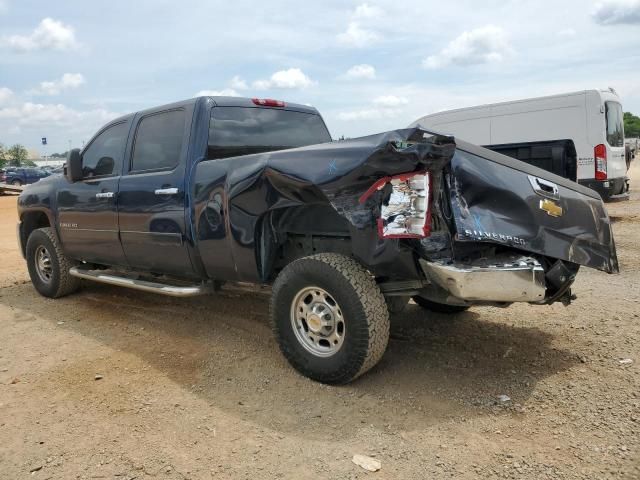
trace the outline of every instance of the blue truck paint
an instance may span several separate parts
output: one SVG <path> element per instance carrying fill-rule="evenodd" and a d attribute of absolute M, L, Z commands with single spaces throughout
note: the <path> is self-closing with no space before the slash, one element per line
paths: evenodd
<path fill-rule="evenodd" d="M 389 280 L 420 280 L 425 276 L 418 265 L 418 258 L 462 259 L 470 244 L 478 248 L 512 248 L 613 272 L 618 270 L 607 212 L 591 191 L 552 174 L 492 152 L 460 142 L 458 147 L 454 138 L 411 128 L 345 141 L 329 143 L 215 160 L 206 160 L 211 111 L 217 107 L 259 108 L 249 99 L 225 97 L 202 97 L 126 115 L 111 122 L 97 134 L 123 121 L 130 128 L 118 170 L 122 174 L 70 183 L 65 177 L 55 176 L 27 189 L 19 198 L 19 212 L 21 219 L 33 212 L 45 213 L 57 230 L 67 256 L 87 262 L 169 275 L 185 279 L 271 282 L 280 267 L 278 253 L 287 234 L 336 239 L 330 248 L 343 248 L 347 240 L 345 252 L 359 260 L 378 278 Z M 378 238 L 375 222 L 376 210 L 384 192 L 375 195 L 370 204 L 360 205 L 357 199 L 380 177 L 426 169 L 432 171 L 435 179 L 434 214 L 440 229 L 424 241 Z M 454 190 L 464 182 L 491 182 L 481 167 L 488 161 L 492 170 L 507 172 L 520 180 L 529 173 L 548 178 L 567 188 L 566 208 L 589 204 L 578 219 L 573 217 L 557 227 L 553 220 L 535 213 L 536 223 L 529 230 L 516 222 L 502 222 L 497 237 L 465 235 L 467 206 L 471 221 L 489 225 L 497 213 L 507 221 L 509 212 L 532 212 L 537 209 L 536 197 L 529 190 L 487 189 L 484 194 Z M 141 120 L 157 113 L 183 109 L 187 118 L 183 131 L 184 145 L 175 168 L 169 171 L 131 172 L 130 165 L 136 132 Z M 287 103 L 286 110 L 318 116 L 314 108 Z M 154 191 L 175 187 L 179 193 L 158 199 Z M 509 193 L 509 204 L 498 206 L 500 195 Z M 96 200 L 95 194 L 114 193 L 113 197 Z M 577 257 L 574 253 L 574 243 L 581 245 Z M 23 230 L 23 244 L 29 232 Z M 475 153 L 470 164 L 468 152 Z"/>

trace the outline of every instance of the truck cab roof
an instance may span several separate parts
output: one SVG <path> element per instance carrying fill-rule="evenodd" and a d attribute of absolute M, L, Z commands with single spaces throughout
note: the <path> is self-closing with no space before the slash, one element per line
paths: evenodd
<path fill-rule="evenodd" d="M 270 105 L 261 105 L 255 102 L 261 99 L 245 97 L 225 96 L 200 96 L 193 98 L 154 107 L 130 113 L 119 117 L 109 122 L 109 124 L 118 123 L 139 114 L 143 115 L 161 110 L 170 110 L 193 105 L 199 102 L 209 102 L 211 107 L 219 106 L 226 107 L 268 108 L 280 108 L 287 110 L 319 115 L 319 113 L 317 109 L 309 105 L 281 101 L 284 106 L 278 107 Z"/>

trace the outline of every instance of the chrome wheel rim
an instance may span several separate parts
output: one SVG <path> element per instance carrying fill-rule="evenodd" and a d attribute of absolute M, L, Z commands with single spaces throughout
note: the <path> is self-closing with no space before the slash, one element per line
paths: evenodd
<path fill-rule="evenodd" d="M 43 282 L 48 283 L 50 282 L 53 274 L 53 270 L 51 257 L 47 249 L 43 246 L 39 246 L 36 250 L 35 255 L 35 265 L 37 273 L 39 277 Z"/>
<path fill-rule="evenodd" d="M 309 352 L 318 357 L 329 357 L 336 354 L 343 345 L 346 330 L 345 323 L 340 307 L 333 297 L 323 289 L 318 287 L 306 287 L 298 292 L 294 298 L 291 308 L 291 324 L 296 337 L 300 344 Z"/>

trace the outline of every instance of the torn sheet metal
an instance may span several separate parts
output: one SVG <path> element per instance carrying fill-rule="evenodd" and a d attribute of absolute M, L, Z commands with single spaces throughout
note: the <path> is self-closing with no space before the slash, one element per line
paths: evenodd
<path fill-rule="evenodd" d="M 610 221 L 603 203 L 597 193 L 549 172 L 459 141 L 458 148 L 451 163 L 450 189 L 450 199 L 457 231 L 456 240 L 462 242 L 488 242 L 513 247 L 517 249 L 563 260 L 612 273 L 618 272 L 618 265 Z"/>
<path fill-rule="evenodd" d="M 198 252 L 210 276 L 217 278 L 236 278 L 248 281 L 264 280 L 264 270 L 260 264 L 263 254 L 256 246 L 260 228 L 259 222 L 269 214 L 294 207 L 329 205 L 349 223 L 353 254 L 374 272 L 397 277 L 420 275 L 411 248 L 397 239 L 380 240 L 377 231 L 377 223 L 384 191 L 376 192 L 361 204 L 360 198 L 377 180 L 394 175 L 427 170 L 432 173 L 433 195 L 438 195 L 442 170 L 450 161 L 455 151 L 454 138 L 413 128 L 388 132 L 360 138 L 279 151 L 256 154 L 220 160 L 199 162 L 193 174 L 194 217 L 198 226 L 197 234 Z"/>
<path fill-rule="evenodd" d="M 400 278 L 417 275 L 415 256 L 431 259 L 430 251 L 444 258 L 454 238 L 453 247 L 462 243 L 495 244 L 616 273 L 618 269 L 610 223 L 603 205 L 596 193 L 558 176 L 480 147 L 455 141 L 453 137 L 411 128 L 349 140 L 199 163 L 193 177 L 194 197 L 194 215 L 205 228 L 198 228 L 199 253 L 210 276 L 264 282 L 265 269 L 259 264 L 266 253 L 255 246 L 259 236 L 260 221 L 270 213 L 293 207 L 329 204 L 340 216 L 348 221 L 353 254 L 374 273 Z M 426 171 L 430 172 L 432 189 L 432 235 L 434 240 L 379 239 L 376 227 L 383 198 L 389 195 L 391 186 L 363 195 L 378 181 L 400 174 Z M 546 199 L 533 189 L 529 179 L 530 174 L 558 185 L 559 199 L 549 199 L 561 207 L 563 215 L 553 216 L 539 206 L 539 201 Z M 446 187 L 448 196 L 441 196 L 441 190 Z M 209 225 L 213 218 L 219 225 Z"/>

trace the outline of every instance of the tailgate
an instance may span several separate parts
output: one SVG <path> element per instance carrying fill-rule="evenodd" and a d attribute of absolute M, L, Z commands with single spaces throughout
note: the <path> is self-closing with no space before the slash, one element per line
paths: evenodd
<path fill-rule="evenodd" d="M 576 183 L 546 171 L 477 146 L 456 139 L 457 149 L 451 163 L 450 197 L 457 233 L 456 240 L 464 242 L 489 242 L 511 246 L 521 250 L 571 262 L 612 273 L 618 272 L 618 265 L 610 221 L 602 201 L 597 193 Z"/>

